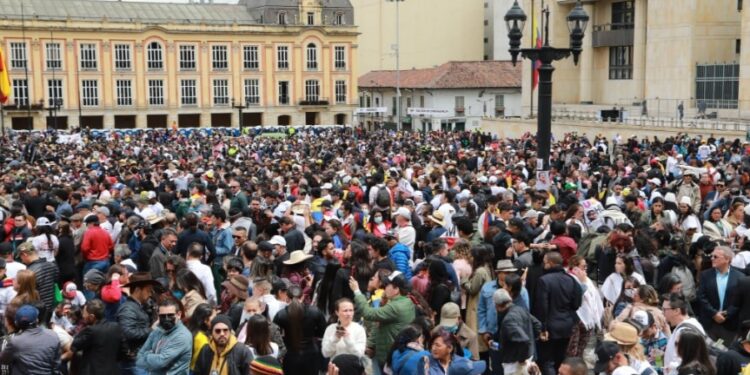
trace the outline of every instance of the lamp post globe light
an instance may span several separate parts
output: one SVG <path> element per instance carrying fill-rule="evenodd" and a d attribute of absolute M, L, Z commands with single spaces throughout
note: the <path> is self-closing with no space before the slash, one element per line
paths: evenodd
<path fill-rule="evenodd" d="M 538 158 L 542 159 L 543 165 L 536 168 L 543 171 L 549 170 L 549 166 L 551 134 L 552 86 L 551 80 L 554 69 L 552 62 L 564 59 L 572 55 L 576 66 L 582 49 L 583 40 L 589 17 L 583 8 L 580 0 L 577 1 L 573 9 L 566 18 L 570 36 L 570 43 L 569 48 L 555 48 L 549 45 L 549 9 L 542 9 L 544 32 L 544 42 L 542 48 L 520 48 L 523 35 L 523 30 L 527 17 L 516 0 L 504 17 L 508 29 L 509 49 L 513 65 L 517 63 L 519 54 L 524 58 L 534 61 L 540 61 L 539 74 L 537 132 Z"/>

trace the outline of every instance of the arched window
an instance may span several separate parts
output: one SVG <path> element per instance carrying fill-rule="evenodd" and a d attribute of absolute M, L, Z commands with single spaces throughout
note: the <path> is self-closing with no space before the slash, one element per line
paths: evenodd
<path fill-rule="evenodd" d="M 278 13 L 278 24 L 282 25 L 286 25 L 288 23 L 287 20 L 287 13 L 283 11 Z"/>
<path fill-rule="evenodd" d="M 163 60 L 163 56 L 162 47 L 160 43 L 155 41 L 147 44 L 147 66 L 148 70 L 163 70 L 164 65 Z"/>
<path fill-rule="evenodd" d="M 317 70 L 318 68 L 318 61 L 317 46 L 313 43 L 309 43 L 306 48 L 307 58 L 307 69 L 310 70 Z"/>

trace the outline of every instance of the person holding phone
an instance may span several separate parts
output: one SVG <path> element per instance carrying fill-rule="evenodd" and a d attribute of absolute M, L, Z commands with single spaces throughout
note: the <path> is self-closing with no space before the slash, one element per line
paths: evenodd
<path fill-rule="evenodd" d="M 354 305 L 352 301 L 346 298 L 342 298 L 335 302 L 335 313 L 337 318 L 337 322 L 329 325 L 324 334 L 322 341 L 322 353 L 325 358 L 332 358 L 341 354 L 352 354 L 360 357 L 364 355 L 367 342 L 367 335 L 365 329 L 360 324 L 353 322 L 354 312 Z"/>

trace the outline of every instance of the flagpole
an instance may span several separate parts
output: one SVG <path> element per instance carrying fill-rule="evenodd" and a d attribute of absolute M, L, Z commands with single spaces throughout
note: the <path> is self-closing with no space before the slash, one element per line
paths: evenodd
<path fill-rule="evenodd" d="M 28 66 L 30 62 L 29 56 L 31 52 L 31 43 L 29 43 L 29 48 L 27 52 L 26 47 L 25 20 L 24 8 L 23 1 L 21 4 L 22 38 L 24 40 L 24 44 L 25 58 L 24 64 L 27 104 L 26 102 L 27 110 L 27 121 L 30 120 L 31 124 L 30 132 L 34 128 L 34 124 L 33 119 L 31 115 L 31 102 L 32 104 L 30 84 L 28 77 Z"/>

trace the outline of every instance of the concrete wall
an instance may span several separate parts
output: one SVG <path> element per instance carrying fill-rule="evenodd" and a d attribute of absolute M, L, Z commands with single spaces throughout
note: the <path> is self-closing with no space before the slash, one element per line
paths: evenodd
<path fill-rule="evenodd" d="M 664 138 L 675 135 L 679 132 L 688 134 L 692 136 L 697 135 L 723 137 L 732 139 L 736 138 L 744 139 L 746 134 L 744 131 L 733 131 L 685 128 L 665 128 L 645 127 L 621 124 L 574 121 L 557 121 L 552 123 L 552 132 L 554 137 L 559 139 L 567 133 L 576 132 L 581 135 L 587 135 L 591 137 L 601 133 L 610 140 L 618 134 L 624 138 L 629 137 L 633 135 Z M 481 131 L 496 134 L 501 137 L 520 138 L 526 131 L 536 135 L 537 121 L 510 119 L 506 120 L 494 119 L 483 119 L 481 125 Z"/>
<path fill-rule="evenodd" d="M 407 0 L 398 3 L 400 16 L 400 68 L 404 69 L 432 67 L 453 60 L 482 60 L 484 55 L 484 0 Z M 392 47 L 396 42 L 396 2 L 389 2 L 385 0 L 351 0 L 354 10 L 355 24 L 360 32 L 358 54 L 360 63 L 358 69 L 361 74 L 376 70 L 396 70 L 396 56 Z"/>

